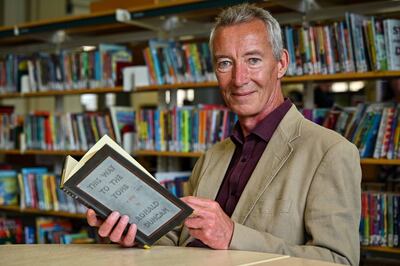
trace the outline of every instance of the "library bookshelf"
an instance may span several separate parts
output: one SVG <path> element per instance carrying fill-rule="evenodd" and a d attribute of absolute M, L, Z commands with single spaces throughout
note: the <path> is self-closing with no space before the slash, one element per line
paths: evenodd
<path fill-rule="evenodd" d="M 400 77 L 400 71 L 376 71 L 374 72 L 357 72 L 333 74 L 321 75 L 288 76 L 283 78 L 283 83 L 297 83 L 321 81 L 338 81 L 359 80 L 368 79 L 391 78 Z M 36 92 L 18 93 L 4 93 L 0 94 L 0 99 L 15 98 L 48 97 L 55 96 L 78 95 L 91 93 L 92 94 L 117 93 L 128 93 L 131 91 L 124 91 L 120 85 L 115 87 L 101 88 L 71 89 L 40 91 Z M 145 92 L 159 91 L 190 88 L 197 89 L 213 87 L 218 87 L 218 82 L 193 82 L 191 83 L 165 84 L 163 85 L 152 85 L 136 87 L 132 92 L 136 93 Z"/>
<path fill-rule="evenodd" d="M 51 150 L 27 150 L 23 151 L 17 150 L 0 150 L 0 154 L 21 155 L 45 155 L 54 156 L 58 155 L 63 156 L 69 155 L 74 156 L 83 156 L 85 153 L 85 151 Z M 137 150 L 132 153 L 133 156 L 146 156 L 169 157 L 186 157 L 197 158 L 199 157 L 204 153 L 200 152 L 188 152 L 166 151 L 144 150 Z M 362 158 L 360 162 L 363 165 L 400 165 L 400 159 L 382 159 L 366 158 Z"/>
<path fill-rule="evenodd" d="M 385 247 L 373 246 L 361 246 L 361 250 L 363 251 L 378 252 L 390 253 L 400 255 L 400 248 Z"/>
<path fill-rule="evenodd" d="M 358 72 L 344 73 L 334 74 L 320 75 L 322 74 L 314 75 L 292 76 L 287 76 L 283 78 L 283 83 L 299 83 L 321 81 L 338 81 L 361 80 L 368 79 L 391 78 L 400 77 L 400 71 L 373 71 L 371 72 Z M 174 84 L 156 85 L 142 86 L 135 88 L 134 92 L 141 92 L 160 91 L 174 89 L 194 88 L 198 89 L 212 87 L 218 87 L 218 82 L 203 82 L 201 83 L 186 83 Z"/>
<path fill-rule="evenodd" d="M 20 98 L 43 97 L 62 96 L 71 95 L 92 94 L 115 93 L 120 93 L 124 92 L 122 87 L 120 86 L 115 86 L 117 87 L 104 88 L 82 89 L 76 89 L 56 90 L 52 90 L 35 92 L 23 93 L 6 93 L 0 94 L 0 99 L 13 98 Z"/>
<path fill-rule="evenodd" d="M 73 213 L 62 211 L 42 210 L 34 208 L 22 208 L 18 206 L 6 206 L 0 205 L 0 211 L 16 213 L 25 214 L 39 215 L 39 216 L 43 215 L 48 216 L 52 216 L 70 218 L 83 219 L 86 217 L 85 214 Z"/>

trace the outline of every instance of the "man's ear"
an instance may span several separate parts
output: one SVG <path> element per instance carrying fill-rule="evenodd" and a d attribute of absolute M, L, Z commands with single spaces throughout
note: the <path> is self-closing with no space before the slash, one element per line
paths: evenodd
<path fill-rule="evenodd" d="M 281 79 L 285 74 L 287 70 L 289 62 L 289 55 L 287 50 L 285 49 L 282 50 L 280 61 L 279 59 L 278 64 L 278 79 Z"/>

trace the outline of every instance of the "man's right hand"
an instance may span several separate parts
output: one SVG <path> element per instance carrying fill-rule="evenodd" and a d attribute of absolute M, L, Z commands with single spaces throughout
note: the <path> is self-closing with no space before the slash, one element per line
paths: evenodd
<path fill-rule="evenodd" d="M 122 247 L 130 247 L 135 246 L 135 238 L 137 230 L 136 224 L 131 224 L 126 234 L 124 235 L 124 231 L 127 226 L 130 218 L 126 215 L 121 216 L 121 219 L 119 213 L 115 211 L 110 214 L 105 220 L 99 219 L 96 215 L 95 211 L 89 208 L 86 214 L 87 221 L 89 225 L 94 227 L 98 227 L 98 234 L 102 237 L 107 237 L 113 242 L 119 243 Z"/>

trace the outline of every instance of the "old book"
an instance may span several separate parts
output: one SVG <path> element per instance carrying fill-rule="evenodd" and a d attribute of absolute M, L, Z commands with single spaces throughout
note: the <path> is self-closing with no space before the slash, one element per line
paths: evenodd
<path fill-rule="evenodd" d="M 130 224 L 135 223 L 138 228 L 136 241 L 144 245 L 151 245 L 165 234 L 182 223 L 184 219 L 192 213 L 192 209 L 179 199 L 170 194 L 164 187 L 160 185 L 152 175 L 106 134 L 78 161 L 68 155 L 64 164 L 60 187 L 69 195 L 90 208 L 94 209 L 99 216 L 105 218 L 113 211 L 117 211 L 122 215 L 128 215 Z"/>

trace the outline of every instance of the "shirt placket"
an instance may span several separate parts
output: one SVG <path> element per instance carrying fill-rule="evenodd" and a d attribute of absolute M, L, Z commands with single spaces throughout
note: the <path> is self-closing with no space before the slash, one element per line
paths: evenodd
<path fill-rule="evenodd" d="M 243 173 L 248 165 L 249 160 L 251 155 L 252 155 L 255 144 L 254 138 L 250 138 L 247 140 L 245 140 L 240 157 L 235 166 L 230 177 L 229 184 L 229 192 L 228 199 L 226 204 L 226 208 L 227 214 L 231 215 L 232 214 L 237 203 L 240 195 L 242 191 L 238 191 L 242 182 L 245 182 L 242 179 Z"/>

